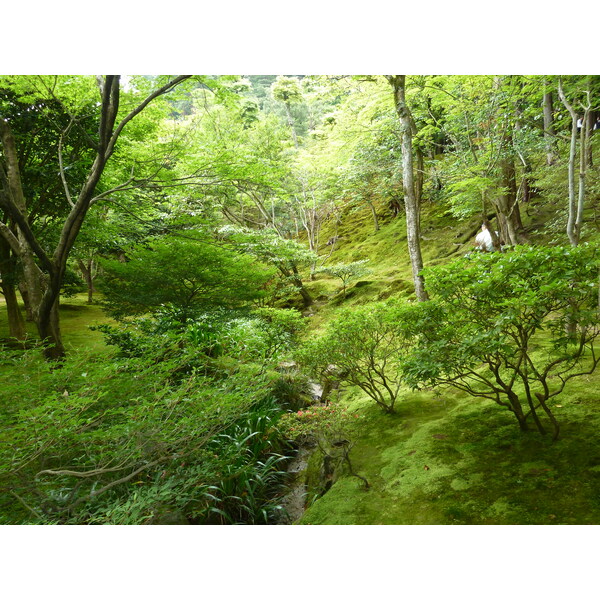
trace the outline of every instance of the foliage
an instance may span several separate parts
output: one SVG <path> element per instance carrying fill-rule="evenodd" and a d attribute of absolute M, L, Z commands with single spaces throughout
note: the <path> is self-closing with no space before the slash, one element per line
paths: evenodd
<path fill-rule="evenodd" d="M 526 431 L 530 416 L 541 434 L 546 431 L 538 413 L 540 407 L 551 422 L 556 439 L 560 428 L 547 401 L 561 394 L 572 378 L 593 372 L 600 359 L 596 353 L 595 342 L 600 332 L 598 313 L 598 252 L 591 244 L 576 248 L 519 247 L 507 254 L 473 254 L 444 266 L 428 269 L 428 286 L 434 300 L 425 306 L 416 307 L 406 315 L 415 346 L 403 364 L 402 372 L 409 383 L 448 384 L 473 396 L 491 399 L 514 414 L 521 428 Z"/>
<path fill-rule="evenodd" d="M 115 316 L 133 315 L 161 309 L 168 311 L 179 321 L 184 322 L 212 306 L 240 307 L 260 298 L 264 293 L 262 289 L 272 276 L 272 272 L 252 258 L 218 246 L 209 239 L 193 239 L 166 237 L 154 241 L 149 248 L 138 247 L 128 253 L 128 262 L 103 260 L 102 264 L 106 272 L 102 288 L 108 310 Z"/>
<path fill-rule="evenodd" d="M 348 425 L 352 420 L 361 418 L 359 413 L 349 414 L 347 409 L 338 404 L 330 404 L 326 406 L 314 406 L 283 414 L 279 422 L 279 431 L 288 438 L 298 443 L 306 442 L 307 440 L 316 439 L 340 440 L 349 435 Z"/>
<path fill-rule="evenodd" d="M 312 374 L 320 378 L 330 377 L 359 387 L 367 394 L 386 412 L 392 413 L 402 385 L 401 372 L 401 363 L 407 351 L 407 337 L 411 330 L 404 325 L 403 315 L 409 308 L 398 302 L 391 301 L 387 303 L 376 303 L 342 311 L 334 321 L 330 322 L 324 335 L 306 341 L 298 351 L 298 361 Z"/>
<path fill-rule="evenodd" d="M 61 369 L 52 369 L 31 352 L 12 357 L 11 373 L 23 373 L 25 377 L 8 380 L 9 374 L 3 376 L 2 394 L 3 428 L 0 458 L 3 473 L 0 488 L 3 521 L 42 523 L 152 523 L 175 517 L 190 522 L 210 522 L 215 515 L 231 522 L 264 522 L 272 517 L 274 495 L 282 477 L 276 422 L 278 411 L 269 399 L 269 381 L 252 366 L 232 372 L 212 370 L 210 375 L 190 364 L 189 352 L 161 347 L 152 354 L 123 360 L 82 355 L 65 362 Z M 7 402 L 9 397 L 19 398 L 18 402 Z"/>
<path fill-rule="evenodd" d="M 264 368 L 271 367 L 284 358 L 294 345 L 299 335 L 306 328 L 302 315 L 293 309 L 281 309 L 261 308 L 241 316 L 220 307 L 196 316 L 182 324 L 179 316 L 169 311 L 160 311 L 153 317 L 137 317 L 117 326 L 105 324 L 92 328 L 103 332 L 109 345 L 117 346 L 124 357 L 139 357 L 155 352 L 160 348 L 169 353 L 173 351 L 188 354 L 191 360 L 197 362 L 209 358 L 228 356 L 240 363 L 254 363 Z"/>
<path fill-rule="evenodd" d="M 341 279 L 343 286 L 343 294 L 346 295 L 346 287 L 349 282 L 371 272 L 365 265 L 368 261 L 367 259 L 346 263 L 339 263 L 327 266 L 320 267 L 316 272 L 321 272 L 337 278 Z"/>

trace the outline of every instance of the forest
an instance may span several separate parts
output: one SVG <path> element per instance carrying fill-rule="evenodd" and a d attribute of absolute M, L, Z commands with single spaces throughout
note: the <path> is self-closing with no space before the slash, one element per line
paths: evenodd
<path fill-rule="evenodd" d="M 2 75 L 0 87 L 0 525 L 311 525 L 540 525 L 600 523 L 600 253 L 600 75 L 186 75 L 174 76 Z"/>

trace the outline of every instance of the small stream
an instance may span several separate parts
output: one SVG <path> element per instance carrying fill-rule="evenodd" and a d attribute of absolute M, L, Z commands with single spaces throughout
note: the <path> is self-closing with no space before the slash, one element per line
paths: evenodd
<path fill-rule="evenodd" d="M 281 504 L 284 509 L 286 514 L 279 520 L 277 524 L 292 524 L 300 519 L 304 513 L 306 508 L 306 499 L 307 493 L 305 480 L 303 473 L 307 467 L 309 459 L 315 447 L 300 446 L 295 457 L 292 459 L 287 468 L 290 479 L 289 484 L 289 491 L 282 499 Z M 313 406 L 319 403 L 322 396 L 323 390 L 322 386 L 314 382 L 309 383 L 310 394 L 313 400 Z"/>
<path fill-rule="evenodd" d="M 301 518 L 305 510 L 306 497 L 307 493 L 303 475 L 303 471 L 307 468 L 309 458 L 312 452 L 311 448 L 301 446 L 296 455 L 289 464 L 287 471 L 291 479 L 289 483 L 290 490 L 282 500 L 281 505 L 285 510 L 285 514 L 278 522 L 278 524 L 292 524 Z"/>

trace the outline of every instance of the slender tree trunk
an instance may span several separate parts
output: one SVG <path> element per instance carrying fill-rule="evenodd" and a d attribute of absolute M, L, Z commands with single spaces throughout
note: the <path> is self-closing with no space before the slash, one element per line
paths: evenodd
<path fill-rule="evenodd" d="M 585 121 L 585 125 L 587 141 L 585 151 L 585 166 L 589 168 L 593 166 L 592 146 L 589 140 L 593 133 L 593 128 L 595 123 L 595 119 L 594 112 L 588 110 L 587 115 Z"/>
<path fill-rule="evenodd" d="M 88 295 L 87 304 L 93 304 L 93 295 L 96 291 L 94 284 L 94 263 L 93 259 L 88 259 L 87 264 L 81 259 L 78 259 L 78 265 L 79 267 L 87 287 Z"/>
<path fill-rule="evenodd" d="M 546 152 L 546 163 L 550 166 L 554 164 L 557 160 L 555 132 L 554 130 L 553 103 L 552 91 L 547 91 L 546 84 L 543 99 L 543 111 L 544 133 Z"/>
<path fill-rule="evenodd" d="M 402 147 L 403 183 L 407 230 L 408 249 L 410 258 L 416 295 L 419 301 L 428 301 L 428 295 L 425 289 L 425 283 L 422 275 L 423 263 L 420 245 L 420 206 L 414 179 L 412 147 L 412 118 L 405 97 L 405 76 L 401 75 L 386 76 L 393 89 L 396 111 L 400 119 L 402 135 Z"/>
<path fill-rule="evenodd" d="M 577 114 L 572 106 L 568 101 L 562 87 L 562 83 L 559 79 L 559 96 L 563 104 L 571 116 L 571 137 L 568 167 L 568 212 L 567 235 L 572 246 L 574 247 L 578 245 L 581 233 L 581 227 L 583 219 L 583 212 L 585 195 L 586 159 L 587 131 L 587 117 L 589 109 L 589 104 L 586 109 L 582 123 L 581 132 L 580 165 L 578 195 L 576 199 L 575 184 L 575 164 L 577 149 Z"/>
<path fill-rule="evenodd" d="M 378 232 L 380 228 L 377 215 L 373 202 L 369 199 L 368 198 L 367 202 L 372 214 L 374 224 L 374 228 L 375 232 Z"/>

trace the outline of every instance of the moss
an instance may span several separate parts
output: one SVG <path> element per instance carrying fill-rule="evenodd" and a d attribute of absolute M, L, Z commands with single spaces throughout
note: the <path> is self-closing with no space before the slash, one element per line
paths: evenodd
<path fill-rule="evenodd" d="M 103 334 L 98 331 L 92 331 L 89 327 L 103 323 L 112 322 L 110 318 L 106 316 L 98 304 L 87 305 L 87 294 L 80 294 L 63 300 L 60 306 L 60 323 L 63 340 L 67 351 L 84 347 L 101 353 L 109 351 L 109 347 L 105 344 Z M 0 297 L 0 338 L 8 337 L 8 326 L 6 312 L 3 307 L 3 299 Z M 37 338 L 37 331 L 34 323 L 27 322 L 26 326 L 29 333 L 33 338 Z"/>
<path fill-rule="evenodd" d="M 556 401 L 561 404 L 562 437 L 555 443 L 535 432 L 524 433 L 519 430 L 515 419 L 505 410 L 490 402 L 465 397 L 451 390 L 444 391 L 444 401 L 437 400 L 432 393 L 406 394 L 395 415 L 385 415 L 355 389 L 348 394 L 347 405 L 365 415 L 356 433 L 356 442 L 351 455 L 355 469 L 369 480 L 372 489 L 365 491 L 359 480 L 345 475 L 305 513 L 301 523 L 346 524 L 391 523 L 400 524 L 592 524 L 600 521 L 600 406 L 580 402 L 586 390 L 598 388 L 600 374 L 570 382 L 572 392 Z"/>

